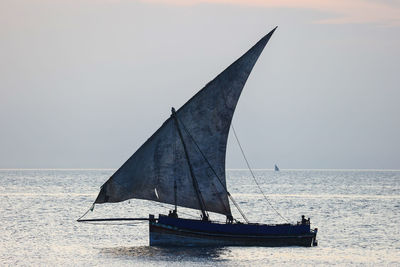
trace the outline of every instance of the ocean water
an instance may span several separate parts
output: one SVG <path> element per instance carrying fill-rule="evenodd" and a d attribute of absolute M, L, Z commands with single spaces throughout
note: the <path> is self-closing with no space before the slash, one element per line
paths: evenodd
<path fill-rule="evenodd" d="M 318 227 L 318 246 L 309 248 L 297 247 L 268 248 L 258 247 L 186 248 L 156 248 L 148 246 L 148 222 L 128 223 L 81 223 L 75 222 L 91 205 L 104 181 L 112 174 L 114 170 L 0 170 L 0 265 L 11 266 L 60 266 L 210 266 L 321 265 L 339 265 L 400 266 L 400 171 L 378 170 L 283 170 L 276 172 L 269 170 L 256 170 L 255 174 L 270 202 L 281 215 L 293 223 L 303 214 L 311 218 L 312 227 Z M 259 191 L 247 170 L 228 170 L 228 188 L 251 222 L 278 223 L 284 222 L 270 206 Z M 146 217 L 150 214 L 167 213 L 171 206 L 140 200 L 131 200 L 124 203 L 96 205 L 94 211 L 87 214 L 86 218 L 125 217 Z M 179 211 L 181 217 L 199 216 L 197 212 L 182 207 Z M 221 216 L 212 214 L 212 219 L 223 220 Z M 236 218 L 241 218 L 232 206 Z"/>

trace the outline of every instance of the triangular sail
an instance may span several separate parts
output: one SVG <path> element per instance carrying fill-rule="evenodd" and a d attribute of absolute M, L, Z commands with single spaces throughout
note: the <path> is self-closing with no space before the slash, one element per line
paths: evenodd
<path fill-rule="evenodd" d="M 225 168 L 225 158 L 228 135 L 232 118 L 238 99 L 250 73 L 259 56 L 273 33 L 275 29 L 259 40 L 253 47 L 210 82 L 175 113 L 182 135 L 182 140 L 177 131 L 177 126 L 172 117 L 166 120 L 162 126 L 117 170 L 102 187 L 95 203 L 118 202 L 133 198 L 150 200 L 175 205 L 174 183 L 177 187 L 176 200 L 178 206 L 196 209 L 201 209 L 193 184 L 182 142 L 186 144 L 188 155 L 207 211 L 228 215 L 231 215 L 228 197 L 226 189 Z"/>

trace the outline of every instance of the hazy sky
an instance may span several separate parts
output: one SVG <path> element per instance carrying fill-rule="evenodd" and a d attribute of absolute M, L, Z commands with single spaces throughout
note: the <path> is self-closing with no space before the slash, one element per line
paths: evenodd
<path fill-rule="evenodd" d="M 241 55 L 275 26 L 279 26 L 256 65 L 239 100 L 234 119 L 234 125 L 252 166 L 256 168 L 272 168 L 276 162 L 281 168 L 377 168 L 400 169 L 400 48 L 400 2 L 393 0 L 303 0 L 264 1 L 260 0 L 153 0 L 147 1 L 121 0 L 1 0 L 0 6 L 0 168 L 118 168 L 170 115 L 171 106 L 178 108 L 209 81 Z M 231 135 L 228 146 L 227 168 L 244 168 L 245 164 Z"/>

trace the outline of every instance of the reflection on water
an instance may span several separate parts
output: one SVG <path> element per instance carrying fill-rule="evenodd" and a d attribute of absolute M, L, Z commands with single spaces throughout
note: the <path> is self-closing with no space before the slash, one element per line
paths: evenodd
<path fill-rule="evenodd" d="M 135 247 L 126 247 L 104 248 L 100 249 L 100 253 L 108 256 L 120 258 L 123 257 L 128 258 L 132 258 L 144 260 L 171 261 L 175 262 L 180 261 L 180 262 L 185 261 L 195 262 L 198 261 L 202 262 L 206 261 L 219 262 L 227 260 L 221 257 L 224 254 L 229 253 L 229 248 L 201 247 L 202 248 L 190 247 L 160 247 L 140 246 Z"/>

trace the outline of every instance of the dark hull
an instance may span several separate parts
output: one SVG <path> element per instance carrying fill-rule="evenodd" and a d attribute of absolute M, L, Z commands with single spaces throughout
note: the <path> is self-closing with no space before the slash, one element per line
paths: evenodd
<path fill-rule="evenodd" d="M 302 246 L 309 247 L 316 244 L 316 231 L 310 231 L 309 226 L 297 225 L 282 225 L 270 226 L 266 225 L 230 224 L 221 224 L 182 219 L 166 219 L 160 216 L 161 219 L 150 221 L 150 245 L 153 246 L 266 246 L 270 247 L 281 246 Z"/>

